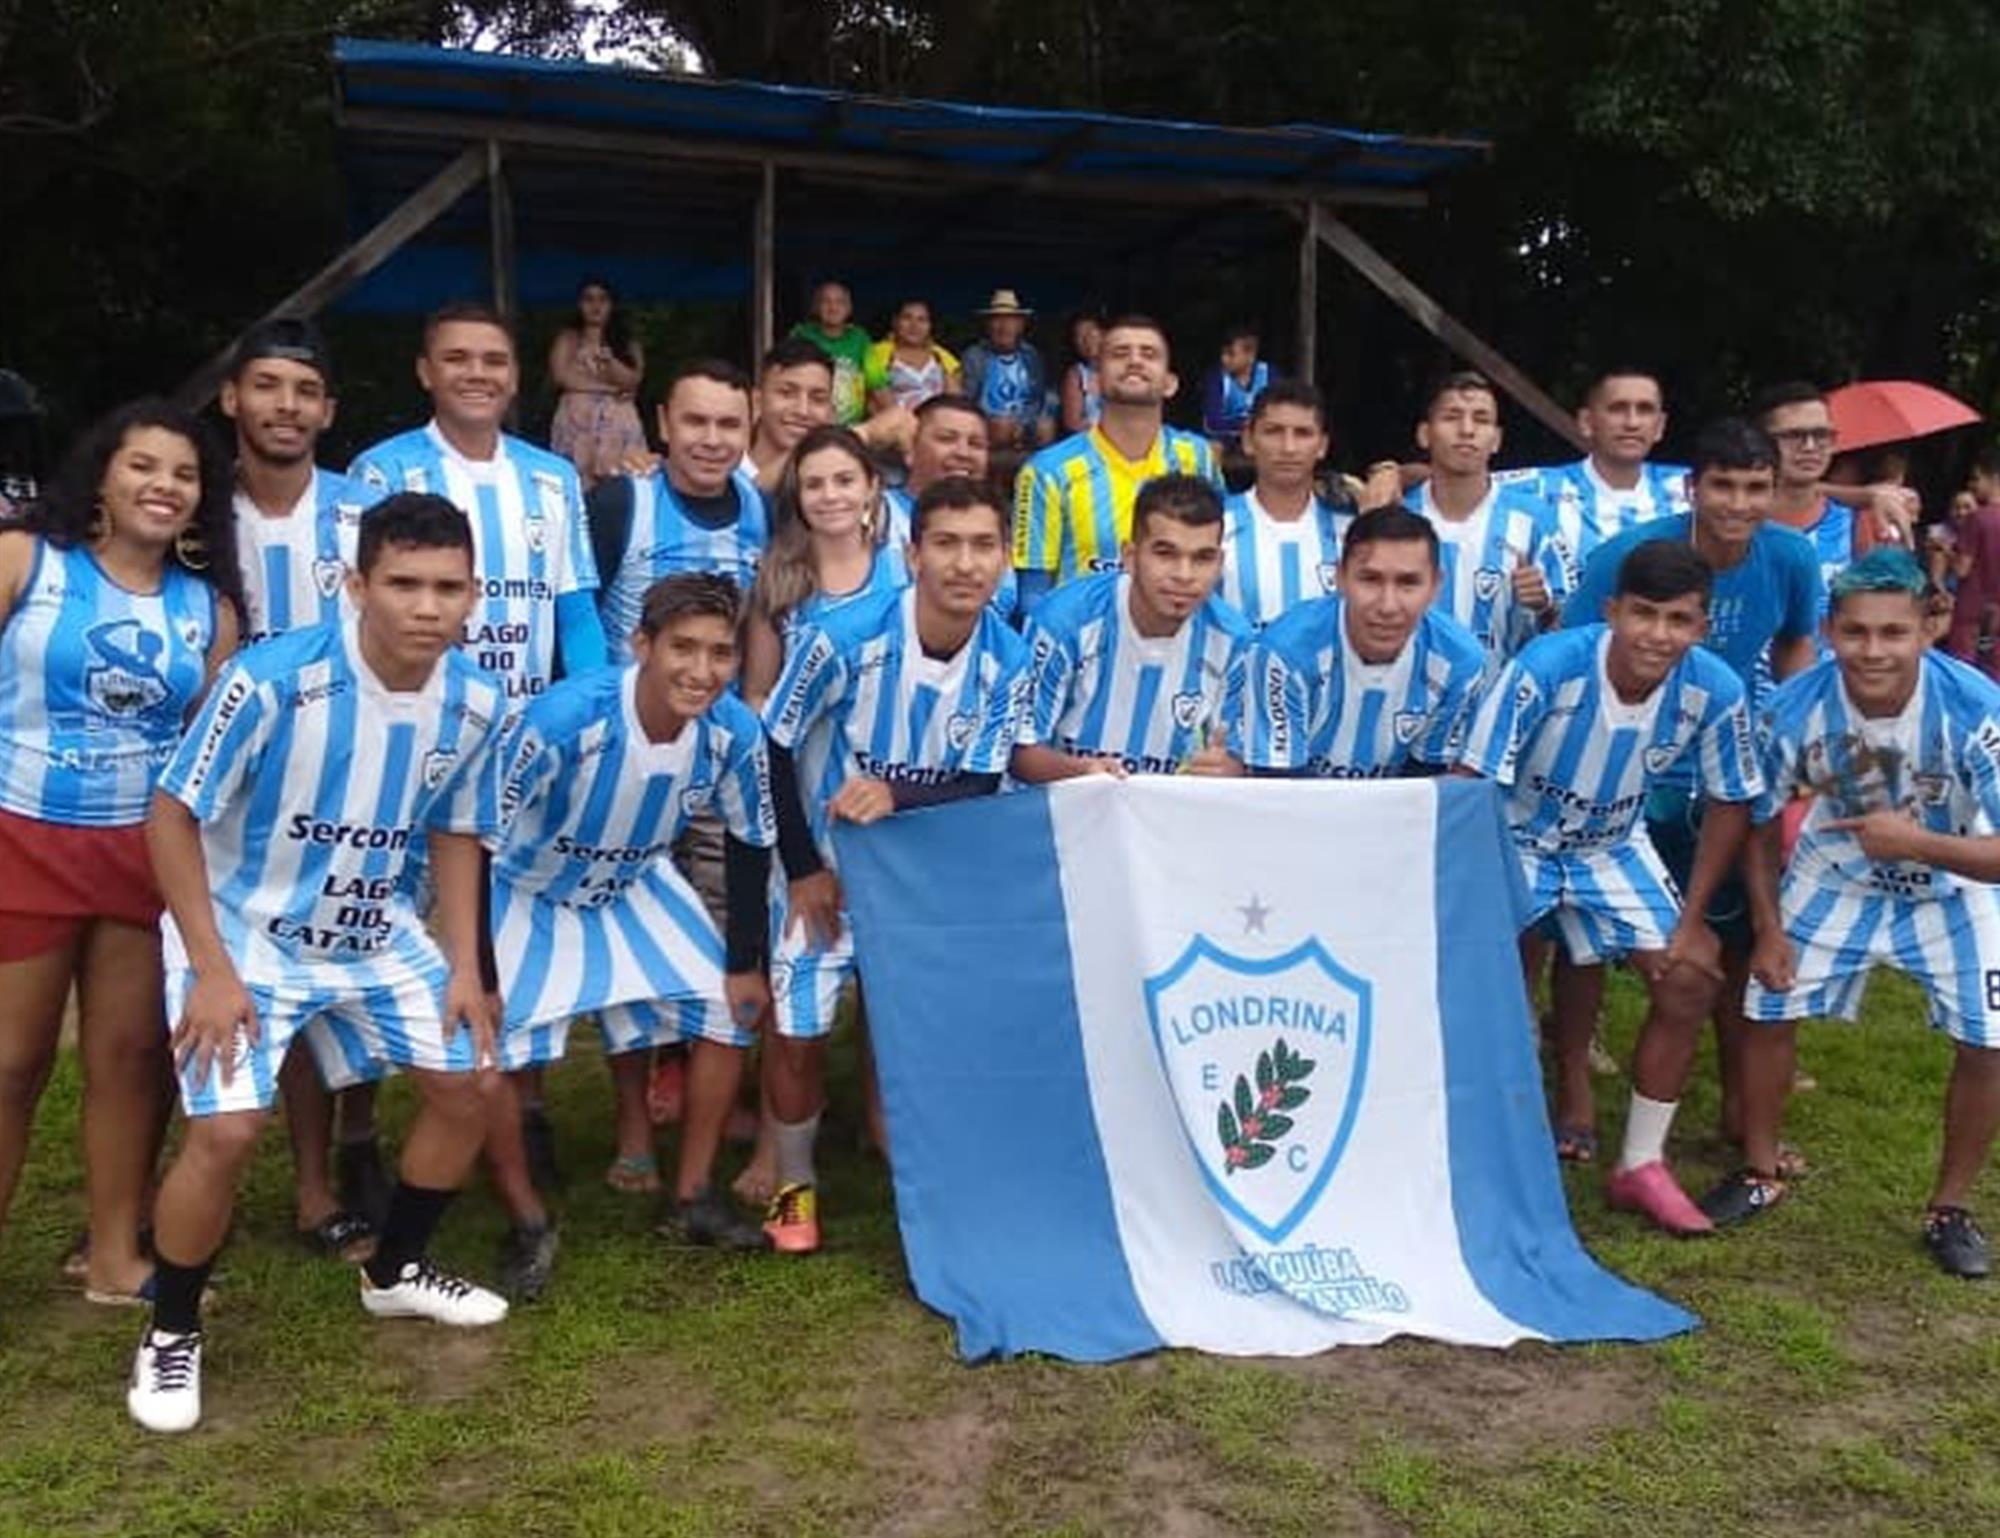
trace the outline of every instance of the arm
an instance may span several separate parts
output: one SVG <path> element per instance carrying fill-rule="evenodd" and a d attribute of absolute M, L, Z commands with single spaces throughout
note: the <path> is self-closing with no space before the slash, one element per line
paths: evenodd
<path fill-rule="evenodd" d="M 35 558 L 37 537 L 22 530 L 8 530 L 0 533 L 0 630 L 4 628 L 29 579 Z"/>
<path fill-rule="evenodd" d="M 1781 681 L 1809 667 L 1817 660 L 1818 650 L 1814 637 L 1809 633 L 1785 639 L 1773 640 L 1771 656 L 1774 679 Z"/>
<path fill-rule="evenodd" d="M 560 332 L 551 346 L 548 362 L 550 376 L 562 391 L 590 394 L 614 393 L 607 379 L 584 363 L 579 335 L 570 329 Z"/>
<path fill-rule="evenodd" d="M 437 893 L 437 917 L 450 970 L 444 1002 L 444 1029 L 449 1037 L 462 1021 L 472 1033 L 476 1067 L 485 1068 L 494 1062 L 495 1021 L 484 981 L 483 958 L 490 954 L 490 937 L 484 917 L 489 911 L 484 890 L 488 881 L 485 855 L 476 836 L 432 828 L 428 837 Z"/>
<path fill-rule="evenodd" d="M 898 781 L 890 786 L 894 810 L 899 812 L 993 794 L 998 790 L 1002 778 L 999 773 L 959 773 L 943 783 L 921 785 Z"/>
<path fill-rule="evenodd" d="M 555 605 L 558 650 L 562 676 L 573 677 L 607 666 L 609 658 L 605 635 L 592 590 L 578 590 L 558 595 Z"/>
<path fill-rule="evenodd" d="M 622 395 L 634 395 L 644 374 L 644 351 L 642 345 L 636 337 L 629 341 L 633 361 L 628 362 L 608 353 L 604 367 L 605 377 L 614 387 L 615 393 Z"/>
<path fill-rule="evenodd" d="M 1126 778 L 1124 766 L 1119 760 L 1067 753 L 1038 743 L 1016 745 L 1010 757 L 1010 771 L 1014 777 L 1028 783 L 1046 783 L 1093 774 L 1106 774 L 1118 778 Z M 904 803 L 898 799 L 898 810 L 902 809 Z"/>
<path fill-rule="evenodd" d="M 205 685 L 211 685 L 222 667 L 237 649 L 239 642 L 239 618 L 235 604 L 217 593 L 215 597 L 216 609 L 215 632 L 205 660 Z M 0 627 L 5 624 L 5 608 L 0 606 Z"/>
<path fill-rule="evenodd" d="M 1882 810 L 1857 818 L 1831 821 L 1824 825 L 1829 829 L 1853 833 L 1867 858 L 1878 863 L 1908 862 L 1929 865 L 1976 882 L 2000 884 L 2000 835 L 1958 835 L 1939 833 L 1926 828 L 1899 810 Z"/>
<path fill-rule="evenodd" d="M 1662 975 L 1676 964 L 1686 963 L 1715 978 L 1723 977 L 1720 941 L 1707 920 L 1707 911 L 1715 892 L 1734 865 L 1750 826 L 1750 803 L 1711 800 L 1707 802 L 1692 868 L 1683 897 L 1681 916 L 1660 959 L 1657 975 Z"/>
<path fill-rule="evenodd" d="M 1751 964 L 1752 974 L 1771 991 L 1785 991 L 1795 978 L 1795 956 L 1783 926 L 1779 903 L 1779 873 L 1782 862 L 1782 820 L 1775 816 L 1751 829 L 1744 850 L 1741 872 L 1746 888 L 1754 936 Z"/>
<path fill-rule="evenodd" d="M 776 627 L 761 604 L 753 604 L 745 627 L 744 656 L 739 685 L 743 699 L 754 708 L 761 707 L 778 680 L 784 660 L 783 642 Z"/>
<path fill-rule="evenodd" d="M 601 482 L 584 497 L 584 512 L 600 593 L 609 592 L 621 567 L 630 530 L 634 495 L 631 480 L 621 474 Z"/>
<path fill-rule="evenodd" d="M 257 1038 L 258 1022 L 254 1006 L 221 939 L 213 911 L 208 870 L 200 839 L 200 825 L 188 807 L 164 791 L 155 791 L 146 829 L 148 851 L 158 886 L 178 930 L 195 976 L 180 1019 L 173 1024 L 172 1047 L 177 1065 L 192 1068 L 196 1084 L 206 1083 L 211 1069 L 219 1064 L 223 1082 L 230 1082 L 234 1068 L 234 1043 L 239 1029 L 250 1042 Z"/>

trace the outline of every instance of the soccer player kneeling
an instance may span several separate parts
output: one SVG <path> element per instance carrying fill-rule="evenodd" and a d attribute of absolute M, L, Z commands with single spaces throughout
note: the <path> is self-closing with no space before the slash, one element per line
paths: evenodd
<path fill-rule="evenodd" d="M 425 1254 L 434 1228 L 480 1151 L 494 1024 L 480 974 L 480 840 L 499 830 L 494 740 L 505 708 L 503 685 L 454 649 L 475 599 L 470 523 L 442 497 L 404 492 L 365 513 L 349 587 L 355 618 L 296 631 L 242 652 L 220 676 L 157 788 L 147 836 L 169 912 L 163 923 L 168 1002 L 188 1135 L 157 1196 L 155 1310 L 135 1360 L 127 1407 L 137 1422 L 156 1431 L 186 1431 L 200 1420 L 201 1292 L 229 1226 L 236 1188 L 269 1115 L 286 1051 L 301 1033 L 319 1034 L 318 1049 L 370 1076 L 383 1061 L 409 1069 L 421 1096 L 376 1254 L 364 1267 L 360 1301 L 375 1317 L 423 1317 L 458 1326 L 491 1325 L 508 1312 L 502 1297 L 434 1269 Z M 407 852 L 420 836 L 429 841 L 444 952 L 414 913 L 404 880 Z"/>
<path fill-rule="evenodd" d="M 1782 926 L 1761 934 L 1745 1005 L 1752 1027 L 1744 1058 L 1745 1168 L 1725 1179 L 1703 1203 L 1716 1224 L 1754 1217 L 1784 1194 L 1776 1173 L 1779 1126 L 1792 1079 L 1797 1019 L 1823 1016 L 1856 1017 L 1867 972 L 1879 962 L 1905 971 L 1929 993 L 1932 1021 L 1954 1040 L 1955 1060 L 1945 1101 L 1943 1153 L 1922 1230 L 1939 1266 L 1955 1276 L 1984 1277 L 1990 1269 L 1988 1242 L 1965 1205 L 2000 1125 L 2000 892 L 2000 689 L 1975 671 L 1927 647 L 1923 574 L 1907 551 L 1882 547 L 1833 579 L 1827 631 L 1834 655 L 1784 683 L 1772 698 L 1766 724 L 1764 762 L 1773 795 L 1815 794 L 1781 885 L 1776 885 L 1776 819 L 1761 833 L 1748 868 L 1754 895 L 1781 912 Z"/>
<path fill-rule="evenodd" d="M 685 1039 L 692 1042 L 673 1216 L 692 1242 L 742 1249 L 765 1247 L 765 1235 L 712 1190 L 711 1172 L 745 1057 L 771 999 L 762 968 L 768 932 L 769 851 L 776 838 L 763 733 L 754 713 L 726 689 L 737 673 L 740 596 L 727 577 L 685 572 L 659 580 L 644 593 L 631 646 L 635 664 L 563 681 L 530 705 L 506 755 L 500 798 L 506 827 L 493 863 L 493 930 L 504 1016 L 499 1061 L 508 1073 L 561 1060 L 571 1016 L 596 1013 L 625 1118 L 636 1109 L 641 1126 L 649 1049 Z M 503 1245 L 502 1283 L 522 1297 L 537 1296 L 546 1284 L 555 1249 L 552 1223 L 524 1221 L 524 1211 L 539 1215 L 523 1145 L 489 1151 L 516 1225 Z M 727 949 L 702 902 L 668 855 L 689 817 L 713 811 L 723 823 L 728 925 Z"/>
<path fill-rule="evenodd" d="M 1223 558 L 1223 506 L 1217 491 L 1199 477 L 1174 473 L 1147 481 L 1135 501 L 1132 537 L 1123 551 L 1123 571 L 1083 576 L 1052 593 L 1031 613 L 1026 632 L 1033 663 L 1033 704 L 1010 765 L 1017 779 L 1040 783 L 1095 773 L 1158 773 L 1241 774 L 1223 741 L 1226 690 L 1242 674 L 1237 662 L 1250 634 L 1248 623 L 1216 594 Z"/>
<path fill-rule="evenodd" d="M 1621 1158 L 1606 1182 L 1610 1205 L 1642 1212 L 1671 1233 L 1706 1233 L 1713 1224 L 1682 1190 L 1664 1161 L 1666 1137 L 1722 974 L 1720 941 L 1705 918 L 1708 900 L 1741 849 L 1762 784 L 1741 682 L 1726 662 L 1698 645 L 1707 627 L 1712 570 L 1688 545 L 1650 541 L 1625 556 L 1603 622 L 1538 637 L 1501 673 L 1478 711 L 1462 765 L 1507 787 L 1506 811 L 1538 920 L 1545 919 L 1573 963 L 1587 969 L 1626 956 L 1648 986 L 1649 1005 L 1633 1060 L 1634 1089 Z M 1678 894 L 1640 819 L 1650 787 L 1684 761 L 1692 762 L 1709 805 L 1686 894 Z M 1573 1075 L 1589 1041 L 1588 1021 L 1558 1039 L 1561 1072 Z"/>
<path fill-rule="evenodd" d="M 963 477 L 946 477 L 927 488 L 917 502 L 909 551 L 913 585 L 848 602 L 790 635 L 784 671 L 765 708 L 780 851 L 788 884 L 776 890 L 772 983 L 774 1033 L 766 1085 L 774 1114 L 778 1185 L 765 1226 L 776 1249 L 805 1254 L 819 1247 L 813 1148 L 822 1107 L 825 1046 L 854 958 L 833 866 L 832 825 L 837 818 L 864 825 L 892 813 L 996 791 L 1026 712 L 1029 684 L 1026 645 L 988 606 L 1007 562 L 1008 517 L 990 489 Z"/>

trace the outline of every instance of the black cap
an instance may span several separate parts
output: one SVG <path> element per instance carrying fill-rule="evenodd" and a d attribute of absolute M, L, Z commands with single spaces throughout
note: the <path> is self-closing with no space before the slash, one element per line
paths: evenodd
<path fill-rule="evenodd" d="M 280 317 L 255 324 L 240 340 L 232 357 L 231 376 L 238 374 L 250 363 L 261 358 L 277 358 L 300 363 L 316 369 L 331 391 L 334 379 L 330 352 L 318 328 L 304 318 Z"/>

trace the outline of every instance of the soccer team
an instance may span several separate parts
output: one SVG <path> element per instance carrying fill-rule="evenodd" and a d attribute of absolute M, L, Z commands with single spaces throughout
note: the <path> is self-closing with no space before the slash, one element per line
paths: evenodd
<path fill-rule="evenodd" d="M 681 368 L 660 406 L 661 462 L 582 494 L 569 463 L 502 431 L 519 376 L 507 326 L 474 306 L 430 317 L 416 367 L 434 416 L 334 474 L 313 463 L 336 396 L 325 344 L 305 322 L 271 322 L 244 339 L 221 401 L 238 439 L 233 473 L 191 418 L 156 402 L 125 408 L 88 437 L 0 548 L 0 1214 L 11 1196 L 71 985 L 80 999 L 92 1228 L 78 1263 L 93 1298 L 150 1305 L 127 1396 L 136 1421 L 167 1432 L 199 1421 L 203 1302 L 242 1174 L 280 1098 L 292 1133 L 301 1235 L 360 1266 L 365 1309 L 471 1327 L 503 1318 L 506 1299 L 429 1262 L 429 1239 L 482 1153 L 509 1221 L 502 1290 L 537 1297 L 557 1256 L 541 1078 L 577 1018 L 596 1021 L 616 1087 L 619 1188 L 656 1188 L 647 1073 L 656 1050 L 683 1054 L 681 1126 L 667 1225 L 686 1242 L 806 1254 L 820 1245 L 814 1164 L 827 1041 L 856 972 L 831 829 L 1072 775 L 1172 773 L 1330 778 L 1467 773 L 1496 781 L 1533 905 L 1522 958 L 1530 985 L 1549 967 L 1557 1153 L 1596 1157 L 1590 1062 L 1607 963 L 1626 961 L 1649 994 L 1608 1199 L 1682 1235 L 1747 1221 L 1783 1198 L 1800 1162 L 1778 1139 L 1800 1017 L 1854 1014 L 1868 968 L 1883 962 L 1916 978 L 1957 1049 L 1924 1239 L 1948 1272 L 1985 1275 L 1988 1245 L 1966 1207 L 2000 1119 L 2000 689 L 1932 648 L 1925 581 L 1894 520 L 1821 491 L 1824 403 L 1797 389 L 1703 430 L 1684 470 L 1647 460 L 1666 423 L 1658 382 L 1638 369 L 1606 373 L 1578 414 L 1591 454 L 1552 469 L 1498 473 L 1499 398 L 1478 374 L 1439 380 L 1415 429 L 1424 464 L 1372 466 L 1356 507 L 1317 492 L 1327 424 L 1311 386 L 1273 380 L 1251 402 L 1242 435 L 1256 484 L 1225 498 L 1212 445 L 1163 422 L 1176 382 L 1164 329 L 1132 316 L 1102 330 L 1097 424 L 1029 456 L 1010 499 L 989 486 L 987 420 L 965 396 L 923 402 L 902 488 L 832 410 L 833 364 L 807 341 L 781 342 L 754 379 L 713 360 Z M 1664 1148 L 1706 1019 L 1713 1017 L 1738 1168 L 1697 1203 L 1674 1180 Z M 735 1191 L 766 1200 L 760 1223 L 715 1184 L 715 1164 L 760 1043 L 760 1146 Z M 374 1150 L 371 1085 L 400 1069 L 421 1097 L 391 1183 Z M 147 1202 L 167 1113 L 147 1076 L 170 1050 L 188 1128 Z M 1807 510 L 1806 533 L 1776 516 L 1785 495 Z M 1338 878 L 1339 850 L 1301 852 Z"/>

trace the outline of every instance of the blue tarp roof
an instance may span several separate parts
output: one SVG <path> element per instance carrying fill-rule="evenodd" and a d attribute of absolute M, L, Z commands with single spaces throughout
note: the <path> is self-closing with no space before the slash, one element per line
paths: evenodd
<path fill-rule="evenodd" d="M 760 159 L 780 167 L 776 248 L 783 282 L 836 268 L 878 304 L 916 283 L 947 309 L 1001 285 L 1030 288 L 1048 306 L 1106 286 L 1165 239 L 1176 261 L 1205 260 L 1219 241 L 1241 246 L 1284 239 L 1283 198 L 1398 199 L 1485 153 L 1481 141 L 1422 139 L 1308 124 L 1243 128 L 1087 113 L 883 98 L 407 44 L 343 39 L 335 50 L 343 154 L 357 231 L 382 217 L 471 139 L 502 138 L 515 210 L 521 302 L 534 306 L 566 300 L 581 272 L 602 272 L 634 298 L 741 298 L 749 284 L 749 235 Z M 485 194 L 476 192 L 372 276 L 347 301 L 350 307 L 412 309 L 485 286 Z"/>

